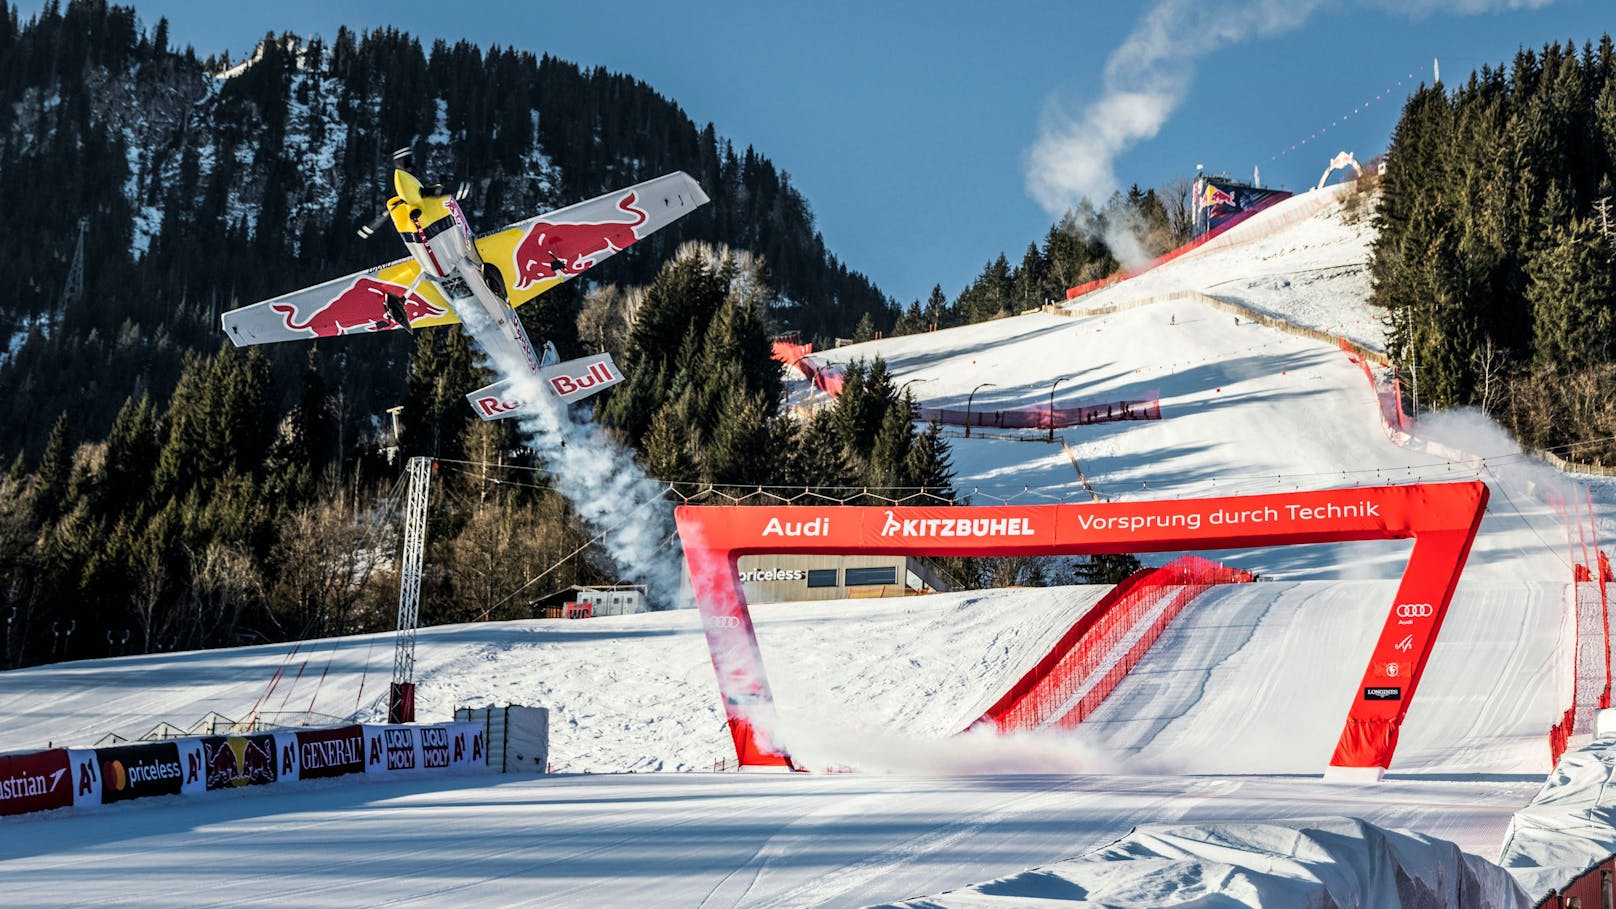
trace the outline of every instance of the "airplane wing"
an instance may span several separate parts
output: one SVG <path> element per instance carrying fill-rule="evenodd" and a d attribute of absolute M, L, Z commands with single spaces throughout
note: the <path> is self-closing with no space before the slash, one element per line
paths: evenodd
<path fill-rule="evenodd" d="M 548 290 L 710 201 L 697 182 L 684 172 L 677 172 L 510 225 L 475 240 L 483 261 L 497 265 L 506 280 L 507 298 L 514 308 Z M 432 281 L 416 282 L 421 268 L 414 258 L 405 258 L 225 313 L 222 322 L 230 339 L 238 346 L 391 330 L 400 327 L 385 310 L 385 295 L 403 296 L 411 329 L 458 323 L 458 319 Z"/>
<path fill-rule="evenodd" d="M 683 172 L 676 172 L 507 226 L 478 238 L 476 245 L 484 261 L 496 265 L 505 276 L 507 298 L 513 307 L 522 305 L 547 290 L 584 271 L 710 201 L 696 180 Z"/>
<path fill-rule="evenodd" d="M 412 328 L 427 327 L 458 322 L 453 312 L 431 281 L 421 281 L 413 291 L 409 289 L 421 272 L 419 264 L 411 257 L 319 284 L 223 314 L 225 332 L 237 346 L 390 330 L 400 327 L 385 309 L 385 295 L 405 296 L 405 310 Z"/>

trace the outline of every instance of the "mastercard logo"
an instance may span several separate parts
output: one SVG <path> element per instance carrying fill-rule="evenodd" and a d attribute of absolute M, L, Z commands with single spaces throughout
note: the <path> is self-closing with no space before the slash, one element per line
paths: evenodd
<path fill-rule="evenodd" d="M 121 761 L 115 760 L 103 764 L 102 768 L 104 785 L 110 786 L 114 791 L 121 791 L 128 787 L 128 774 L 127 770 Z"/>

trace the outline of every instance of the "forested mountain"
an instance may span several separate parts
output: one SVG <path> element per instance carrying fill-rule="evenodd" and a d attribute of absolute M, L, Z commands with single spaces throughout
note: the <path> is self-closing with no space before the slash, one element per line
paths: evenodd
<path fill-rule="evenodd" d="M 1616 409 L 1610 405 L 1616 388 L 1616 123 L 1616 52 L 1608 35 L 1595 44 L 1522 49 L 1508 66 L 1485 67 L 1454 89 L 1440 84 L 1419 89 L 1407 102 L 1391 143 L 1376 218 L 1378 233 L 1373 249 L 1374 301 L 1390 310 L 1390 351 L 1405 370 L 1405 391 L 1417 390 L 1421 409 L 1478 404 L 1497 416 L 1531 446 L 1554 447 L 1599 440 L 1567 451 L 1576 460 L 1610 459 L 1616 452 Z"/>
<path fill-rule="evenodd" d="M 67 412 L 70 441 L 103 438 L 123 401 L 144 392 L 163 401 L 176 385 L 185 351 L 212 352 L 223 340 L 216 317 L 223 310 L 400 255 L 385 239 L 367 243 L 353 234 L 386 201 L 392 149 L 415 144 L 424 172 L 446 183 L 472 181 L 466 212 L 484 230 L 679 168 L 692 173 L 712 197 L 712 205 L 601 267 L 591 280 L 644 284 L 681 241 L 698 238 L 762 255 L 781 300 L 770 322 L 818 338 L 850 333 L 863 315 L 887 329 L 898 314 L 877 288 L 826 251 L 806 202 L 774 164 L 750 148 L 739 151 L 640 80 L 518 50 L 436 42 L 429 48 L 399 31 L 340 32 L 329 42 L 268 35 L 250 60 L 238 64 L 169 47 L 166 21 L 143 28 L 135 10 L 90 0 L 51 4 L 24 23 L 16 6 L 0 0 L 0 193 L 20 201 L 7 216 L 8 271 L 13 291 L 0 304 L 0 380 L 0 455 L 39 455 L 55 417 Z M 349 441 L 402 395 L 412 341 L 402 335 L 321 344 L 318 366 L 329 386 L 340 391 Z M 549 294 L 528 318 L 565 353 L 576 352 L 574 321 L 583 287 L 572 285 Z M 62 305 L 80 219 L 86 219 L 84 293 Z M 275 376 L 287 380 L 302 372 L 305 350 L 266 350 Z M 290 406 L 297 383 L 282 380 L 279 407 Z"/>

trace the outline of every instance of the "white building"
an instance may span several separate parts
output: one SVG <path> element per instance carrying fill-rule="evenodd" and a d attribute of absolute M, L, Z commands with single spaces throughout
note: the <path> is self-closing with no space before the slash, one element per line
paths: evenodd
<path fill-rule="evenodd" d="M 574 586 L 573 602 L 590 604 L 593 608 L 593 616 L 625 615 L 647 611 L 647 588 L 643 585 L 615 585 L 607 587 L 590 587 Z"/>

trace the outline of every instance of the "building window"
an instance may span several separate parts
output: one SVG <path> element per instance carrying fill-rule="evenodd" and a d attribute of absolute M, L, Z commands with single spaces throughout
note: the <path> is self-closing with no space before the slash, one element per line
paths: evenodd
<path fill-rule="evenodd" d="M 809 569 L 807 573 L 807 587 L 814 588 L 834 587 L 838 586 L 838 569 Z"/>
<path fill-rule="evenodd" d="M 856 568 L 847 568 L 845 574 L 847 587 L 861 586 L 891 585 L 896 583 L 896 567 L 886 567 Z"/>

